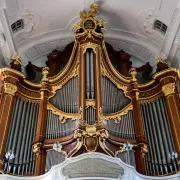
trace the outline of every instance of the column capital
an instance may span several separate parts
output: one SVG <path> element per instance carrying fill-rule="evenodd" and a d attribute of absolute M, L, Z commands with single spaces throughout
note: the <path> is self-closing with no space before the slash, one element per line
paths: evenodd
<path fill-rule="evenodd" d="M 171 94 L 175 93 L 175 83 L 169 83 L 167 84 L 166 84 L 162 86 L 162 90 L 165 96 L 167 96 Z"/>
<path fill-rule="evenodd" d="M 4 86 L 5 93 L 9 94 L 13 96 L 14 96 L 17 91 L 17 89 L 18 89 L 16 85 L 9 83 L 5 83 Z"/>

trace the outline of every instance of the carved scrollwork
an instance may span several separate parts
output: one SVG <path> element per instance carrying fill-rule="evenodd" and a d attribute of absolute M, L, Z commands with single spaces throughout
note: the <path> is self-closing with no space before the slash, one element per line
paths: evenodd
<path fill-rule="evenodd" d="M 60 119 L 61 123 L 67 123 L 65 122 L 69 119 L 74 120 L 78 120 L 82 118 L 80 116 L 82 115 L 79 113 L 71 113 L 73 114 L 69 113 L 66 113 L 58 109 L 49 103 L 48 102 L 47 109 L 52 111 L 52 113 L 59 116 L 59 121 Z"/>
<path fill-rule="evenodd" d="M 120 119 L 121 121 L 121 116 L 126 115 L 129 111 L 133 109 L 133 108 L 132 104 L 129 104 L 129 105 L 125 107 L 125 108 L 120 111 L 116 113 L 109 114 L 105 114 L 101 113 L 101 119 L 102 121 L 109 120 L 113 120 L 116 122 L 114 123 L 119 123 Z"/>

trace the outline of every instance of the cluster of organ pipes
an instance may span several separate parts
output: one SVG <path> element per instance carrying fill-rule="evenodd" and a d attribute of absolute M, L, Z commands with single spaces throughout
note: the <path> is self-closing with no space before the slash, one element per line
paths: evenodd
<path fill-rule="evenodd" d="M 54 114 L 53 114 L 51 110 L 48 110 L 47 113 L 46 130 L 46 138 L 49 139 L 53 139 L 60 138 L 71 135 L 71 133 L 72 135 L 75 128 L 75 121 L 70 119 L 67 119 L 66 123 L 62 123 L 59 119 L 59 116 Z"/>
<path fill-rule="evenodd" d="M 48 150 L 50 151 L 47 151 L 46 159 L 46 163 L 45 172 L 48 172 L 51 168 L 53 166 L 61 163 L 65 160 L 66 156 L 64 154 L 57 152 L 53 150 Z"/>
<path fill-rule="evenodd" d="M 107 120 L 106 124 L 107 122 L 107 128 L 109 132 L 109 134 L 113 135 L 113 136 L 125 139 L 129 139 L 134 140 L 135 138 L 134 125 L 133 116 L 133 112 L 131 111 L 130 110 L 127 114 L 123 115 L 120 118 L 122 119 L 119 119 L 118 123 L 115 123 L 114 120 L 115 119 Z"/>
<path fill-rule="evenodd" d="M 148 142 L 149 148 L 149 150 L 146 156 L 146 162 L 147 170 L 149 175 L 159 175 L 168 174 L 173 172 L 178 168 L 176 160 L 169 159 L 168 154 L 172 152 L 175 152 L 175 148 L 172 135 L 170 126 L 167 112 L 164 99 L 163 97 L 159 97 L 158 99 L 152 102 L 146 103 L 141 104 L 141 108 L 145 133 Z"/>
<path fill-rule="evenodd" d="M 33 175 L 34 171 L 35 162 L 35 156 L 33 152 L 32 151 L 32 144 L 35 136 L 37 121 L 38 114 L 39 108 L 39 104 L 26 101 L 17 96 L 15 99 L 14 107 L 13 109 L 10 128 L 9 129 L 9 133 L 7 142 L 6 147 L 6 152 L 11 151 L 15 154 L 15 158 L 11 160 L 4 159 L 4 171 L 12 174 L 23 175 Z"/>
<path fill-rule="evenodd" d="M 91 49 L 87 49 L 86 54 L 86 99 L 95 99 L 95 92 L 94 77 L 94 57 L 93 50 Z"/>
<path fill-rule="evenodd" d="M 77 113 L 79 109 L 79 78 L 77 77 L 75 77 L 71 79 L 63 86 L 63 88 L 59 90 L 57 90 L 56 95 L 49 99 L 50 103 L 58 109 L 59 109 L 64 112 L 71 113 Z"/>
<path fill-rule="evenodd" d="M 85 112 L 86 122 L 87 124 L 92 125 L 96 123 L 96 112 L 94 108 L 93 107 L 90 107 L 86 108 Z"/>
<path fill-rule="evenodd" d="M 108 114 L 117 112 L 121 110 L 128 105 L 131 101 L 130 99 L 125 96 L 123 90 L 119 89 L 106 77 L 102 76 L 101 80 L 102 86 L 102 110 L 104 114 Z"/>

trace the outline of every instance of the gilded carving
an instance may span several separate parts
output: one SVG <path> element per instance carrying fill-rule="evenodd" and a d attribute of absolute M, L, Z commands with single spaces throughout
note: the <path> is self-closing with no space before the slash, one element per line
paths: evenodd
<path fill-rule="evenodd" d="M 103 146 L 104 146 L 103 143 L 100 143 L 100 140 L 108 138 L 108 134 L 107 130 L 103 129 L 99 130 L 96 129 L 96 126 L 92 125 L 88 125 L 86 128 L 86 130 L 83 130 L 79 129 L 75 130 L 74 134 L 74 138 L 77 139 L 78 139 L 83 142 L 84 148 L 85 146 L 86 151 L 90 152 L 91 151 L 96 151 L 96 150 L 98 146 L 98 145 Z M 102 147 L 103 150 L 106 147 Z"/>
<path fill-rule="evenodd" d="M 39 157 L 40 152 L 41 154 L 41 149 L 43 145 L 42 143 L 35 143 L 33 146 L 33 153 L 35 153 L 36 157 Z"/>
<path fill-rule="evenodd" d="M 95 100 L 87 99 L 86 102 L 86 109 L 89 107 L 93 107 L 95 110 Z"/>
<path fill-rule="evenodd" d="M 168 65 L 166 61 L 160 57 L 158 57 L 157 60 L 158 63 L 160 63 Z"/>
<path fill-rule="evenodd" d="M 79 62 L 76 62 L 76 64 L 73 70 L 69 72 L 67 76 L 64 77 L 61 81 L 56 84 L 52 86 L 52 95 L 48 97 L 50 98 L 54 96 L 57 90 L 62 88 L 69 80 L 75 77 L 79 76 Z"/>
<path fill-rule="evenodd" d="M 47 110 L 51 110 L 52 113 L 59 116 L 59 121 L 60 119 L 61 123 L 67 123 L 65 122 L 69 119 L 74 120 L 79 120 L 81 115 L 80 113 L 66 113 L 58 109 L 49 103 L 48 102 L 47 109 Z"/>
<path fill-rule="evenodd" d="M 140 147 L 142 156 L 144 157 L 147 152 L 148 154 L 148 145 L 144 143 L 140 143 L 138 144 Z"/>
<path fill-rule="evenodd" d="M 133 108 L 132 104 L 129 105 L 125 107 L 125 108 L 120 111 L 116 113 L 109 114 L 105 114 L 101 113 L 101 118 L 103 121 L 108 120 L 113 120 L 116 122 L 114 123 L 119 123 L 121 119 L 121 116 L 125 115 L 131 110 L 133 110 Z"/>
<path fill-rule="evenodd" d="M 95 29 L 96 31 L 97 26 L 101 27 L 101 29 L 105 29 L 104 26 L 105 23 L 106 25 L 106 21 L 102 20 L 104 19 L 97 20 L 96 21 L 94 17 L 96 16 L 98 7 L 99 7 L 99 4 L 94 4 L 96 3 L 92 4 L 90 8 L 92 9 L 85 12 L 80 11 L 79 16 L 81 20 L 81 21 L 76 24 L 75 25 L 75 33 L 81 32 L 80 31 L 80 29 L 83 28 L 83 29 L 87 35 L 88 38 L 91 38 L 92 36 L 91 34 L 92 32 L 96 34 Z"/>
<path fill-rule="evenodd" d="M 26 97 L 31 99 L 35 98 L 33 99 L 40 99 L 40 93 L 38 91 L 34 91 L 30 89 L 28 89 L 20 84 L 18 86 L 18 93 L 25 96 Z"/>
<path fill-rule="evenodd" d="M 40 81 L 48 81 L 49 68 L 48 67 L 44 67 L 42 70 L 42 80 Z"/>
<path fill-rule="evenodd" d="M 10 57 L 9 57 L 13 62 L 14 60 L 14 64 L 18 65 L 21 64 L 21 57 L 19 56 L 14 57 L 16 58 Z"/>
<path fill-rule="evenodd" d="M 132 77 L 132 82 L 136 82 L 137 81 L 136 77 L 137 73 L 135 68 L 131 68 L 129 72 Z"/>
<path fill-rule="evenodd" d="M 165 96 L 167 96 L 175 92 L 175 83 L 168 83 L 170 84 L 163 85 L 162 90 Z"/>
<path fill-rule="evenodd" d="M 4 86 L 5 93 L 9 94 L 14 96 L 17 91 L 17 86 L 13 84 L 7 83 L 5 83 Z"/>

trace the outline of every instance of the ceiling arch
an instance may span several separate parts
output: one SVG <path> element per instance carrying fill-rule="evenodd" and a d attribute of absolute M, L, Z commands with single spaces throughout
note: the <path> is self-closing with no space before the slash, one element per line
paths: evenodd
<path fill-rule="evenodd" d="M 1 44 L 1 50 L 7 65 L 9 62 L 7 56 L 17 54 L 21 54 L 24 67 L 28 61 L 32 61 L 37 64 L 45 62 L 46 55 L 56 48 L 61 49 L 74 40 L 73 25 L 79 21 L 78 13 L 82 10 L 89 8 L 90 4 L 96 2 L 100 4 L 97 17 L 98 19 L 100 17 L 107 21 L 107 31 L 104 33 L 106 41 L 110 43 L 116 50 L 123 49 L 134 57 L 134 59 L 145 62 L 149 61 L 153 66 L 155 63 L 155 58 L 159 56 L 165 58 L 169 57 L 174 58 L 171 52 L 173 44 L 175 41 L 180 19 L 180 11 L 179 13 L 180 4 L 180 0 L 154 0 L 150 1 L 146 0 L 125 0 L 114 0 L 110 1 L 106 0 L 100 0 L 96 1 L 92 0 L 78 0 L 74 1 L 68 0 L 33 0 L 29 1 L 25 0 L 0 0 L 0 10 L 1 24 L 0 29 L 5 37 L 3 46 Z M 154 29 L 154 23 L 157 18 L 169 27 L 165 35 Z M 11 30 L 11 24 L 22 18 L 24 22 L 24 28 L 18 32 L 13 34 Z M 171 64 L 172 60 L 169 61 Z"/>

